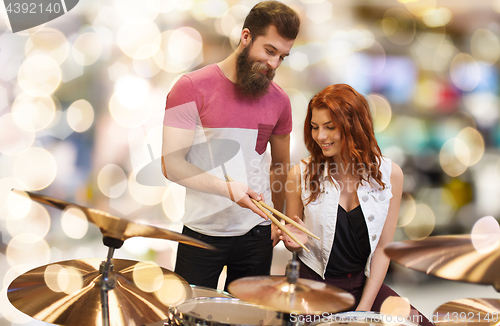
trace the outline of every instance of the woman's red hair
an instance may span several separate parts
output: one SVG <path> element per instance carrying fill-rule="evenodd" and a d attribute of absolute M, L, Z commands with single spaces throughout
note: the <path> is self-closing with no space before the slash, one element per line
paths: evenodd
<path fill-rule="evenodd" d="M 332 181 L 331 168 L 332 158 L 324 156 L 320 147 L 313 139 L 311 121 L 313 109 L 329 109 L 334 126 L 340 130 L 342 137 L 341 156 L 345 164 L 355 164 L 347 170 L 352 168 L 361 180 L 368 182 L 371 176 L 380 186 L 385 187 L 380 171 L 381 151 L 375 138 L 372 119 L 368 104 L 365 98 L 350 86 L 346 84 L 336 84 L 327 87 L 313 97 L 309 103 L 304 126 L 304 136 L 305 144 L 311 156 L 306 169 L 306 182 L 308 182 L 311 193 L 308 203 L 315 201 L 321 191 L 320 187 L 314 187 L 321 183 L 326 168 L 328 177 Z"/>

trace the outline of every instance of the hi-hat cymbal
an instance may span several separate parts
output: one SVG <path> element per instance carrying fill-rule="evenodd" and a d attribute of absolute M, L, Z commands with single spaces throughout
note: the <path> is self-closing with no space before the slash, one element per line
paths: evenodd
<path fill-rule="evenodd" d="M 500 325 L 500 299 L 466 298 L 468 299 L 461 299 L 448 302 L 442 305 L 435 310 L 433 316 L 433 323 L 441 325 L 452 325 L 457 326 L 470 324 L 469 325 L 481 326 Z"/>
<path fill-rule="evenodd" d="M 290 284 L 285 277 L 273 276 L 255 276 L 240 278 L 230 283 L 228 287 L 229 292 L 241 300 L 259 305 L 264 308 L 285 313 L 312 314 L 321 314 L 325 312 L 333 313 L 346 310 L 355 304 L 355 299 L 350 293 L 328 284 L 307 279 L 299 278 L 296 284 Z"/>
<path fill-rule="evenodd" d="M 72 206 L 81 210 L 86 216 L 88 221 L 98 226 L 105 237 L 116 239 L 123 241 L 132 237 L 144 237 L 171 240 L 189 245 L 212 250 L 216 248 L 199 240 L 173 231 L 134 222 L 121 218 L 113 216 L 105 212 L 60 200 L 46 196 L 25 191 L 29 195 L 31 199 L 57 208 L 63 210 L 67 207 Z"/>
<path fill-rule="evenodd" d="M 498 244 L 494 238 L 480 235 L 475 236 L 467 235 L 448 235 L 446 236 L 435 236 L 426 238 L 422 240 L 409 240 L 398 242 L 394 242 L 386 246 L 385 253 L 394 261 L 406 267 L 440 277 L 445 279 L 473 283 L 493 285 L 497 290 L 500 290 L 500 249 Z"/>
<path fill-rule="evenodd" d="M 64 261 L 43 266 L 34 269 L 16 278 L 9 286 L 7 295 L 11 303 L 19 310 L 36 319 L 46 322 L 61 325 L 93 326 L 102 324 L 102 312 L 99 268 L 102 260 L 98 259 L 81 259 Z M 114 267 L 109 277 L 116 276 L 116 287 L 108 292 L 110 326 L 142 325 L 156 322 L 167 318 L 168 308 L 182 302 L 191 295 L 190 285 L 182 278 L 174 273 L 151 263 L 144 263 L 128 260 L 112 259 Z"/>

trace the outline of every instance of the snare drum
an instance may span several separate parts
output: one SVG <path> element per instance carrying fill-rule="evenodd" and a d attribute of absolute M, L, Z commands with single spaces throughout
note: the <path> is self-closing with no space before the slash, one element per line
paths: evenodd
<path fill-rule="evenodd" d="M 406 316 L 384 315 L 379 313 L 373 312 L 350 311 L 350 312 L 339 313 L 335 314 L 318 316 L 318 320 L 310 324 L 310 326 L 336 326 L 340 325 L 345 326 L 382 326 L 386 325 L 397 326 L 418 326 L 418 323 L 415 323 L 410 320 L 412 316 Z"/>
<path fill-rule="evenodd" d="M 278 317 L 278 313 L 268 310 L 263 309 L 257 306 L 240 300 L 235 298 L 222 298 L 212 297 L 210 298 L 195 298 L 187 300 L 175 307 L 169 309 L 169 317 L 168 324 L 171 326 L 196 326 L 200 325 L 211 326 L 246 325 L 257 325 L 261 326 L 278 325 L 282 325 L 282 320 Z"/>

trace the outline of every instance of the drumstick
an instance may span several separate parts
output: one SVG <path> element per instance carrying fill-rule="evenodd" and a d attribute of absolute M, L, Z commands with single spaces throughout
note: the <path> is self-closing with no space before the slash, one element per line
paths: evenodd
<path fill-rule="evenodd" d="M 321 239 L 306 228 L 296 222 L 292 219 L 282 213 L 266 203 L 262 201 L 258 202 L 267 209 L 280 217 L 290 224 L 291 224 L 300 230 L 309 235 L 319 240 Z M 232 178 L 226 175 L 226 179 L 229 181 L 234 181 Z"/>
<path fill-rule="evenodd" d="M 308 252 L 310 252 L 310 250 L 298 239 L 290 232 L 286 226 L 281 223 L 256 200 L 252 198 L 251 197 L 252 202 L 263 212 L 265 213 L 272 222 L 284 232 L 295 242 Z"/>
<path fill-rule="evenodd" d="M 283 219 L 290 224 L 291 224 L 300 230 L 309 235 L 319 240 L 320 240 L 320 238 L 307 229 L 279 211 L 273 208 L 273 207 L 262 201 L 258 202 L 267 209 L 269 210 Z"/>
<path fill-rule="evenodd" d="M 272 221 L 275 225 L 288 235 L 291 239 L 308 252 L 310 252 L 310 250 L 298 239 L 279 221 L 261 205 L 262 201 L 258 201 L 252 198 L 250 198 L 255 205 Z M 227 181 L 232 182 L 234 181 L 230 176 L 226 175 L 225 177 Z"/>

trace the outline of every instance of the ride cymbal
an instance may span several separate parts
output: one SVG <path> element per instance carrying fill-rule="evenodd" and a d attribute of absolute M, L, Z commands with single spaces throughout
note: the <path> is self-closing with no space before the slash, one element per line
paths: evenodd
<path fill-rule="evenodd" d="M 347 292 L 331 285 L 321 282 L 299 278 L 296 284 L 292 284 L 288 282 L 286 277 L 272 276 L 255 276 L 240 278 L 230 283 L 228 287 L 229 292 L 241 300 L 256 304 L 264 308 L 285 313 L 310 314 L 334 313 L 345 310 L 354 305 L 355 301 L 354 297 Z"/>
<path fill-rule="evenodd" d="M 498 292 L 500 289 L 500 249 L 497 241 L 492 237 L 485 236 L 457 235 L 449 235 L 445 236 L 435 236 L 426 238 L 422 240 L 409 240 L 398 242 L 394 242 L 386 246 L 385 253 L 395 262 L 409 268 L 446 279 L 451 280 L 473 283 L 493 285 Z"/>
<path fill-rule="evenodd" d="M 144 237 L 170 240 L 202 248 L 214 250 L 214 247 L 199 240 L 179 233 L 177 232 L 148 225 L 134 222 L 121 218 L 113 216 L 105 212 L 99 210 L 86 207 L 46 196 L 25 191 L 29 195 L 31 199 L 50 206 L 63 210 L 71 206 L 80 209 L 86 216 L 88 221 L 98 226 L 103 236 L 123 241 L 132 237 Z"/>
<path fill-rule="evenodd" d="M 481 326 L 500 325 L 500 299 L 466 298 L 468 299 L 461 299 L 448 302 L 442 305 L 435 310 L 433 316 L 433 320 L 434 324 L 443 326 L 448 325 L 452 325 L 457 326 L 470 324 L 469 325 Z"/>
<path fill-rule="evenodd" d="M 69 260 L 38 267 L 16 278 L 9 286 L 7 295 L 10 302 L 22 312 L 36 319 L 49 323 L 61 325 L 68 325 L 89 326 L 102 325 L 102 307 L 100 281 L 101 275 L 99 271 L 102 259 L 91 259 Z M 167 318 L 169 306 L 177 305 L 192 295 L 191 287 L 184 279 L 175 273 L 151 263 L 146 263 L 128 260 L 112 259 L 113 269 L 108 278 L 116 278 L 116 284 L 114 289 L 108 291 L 110 326 L 142 325 L 156 322 Z"/>

